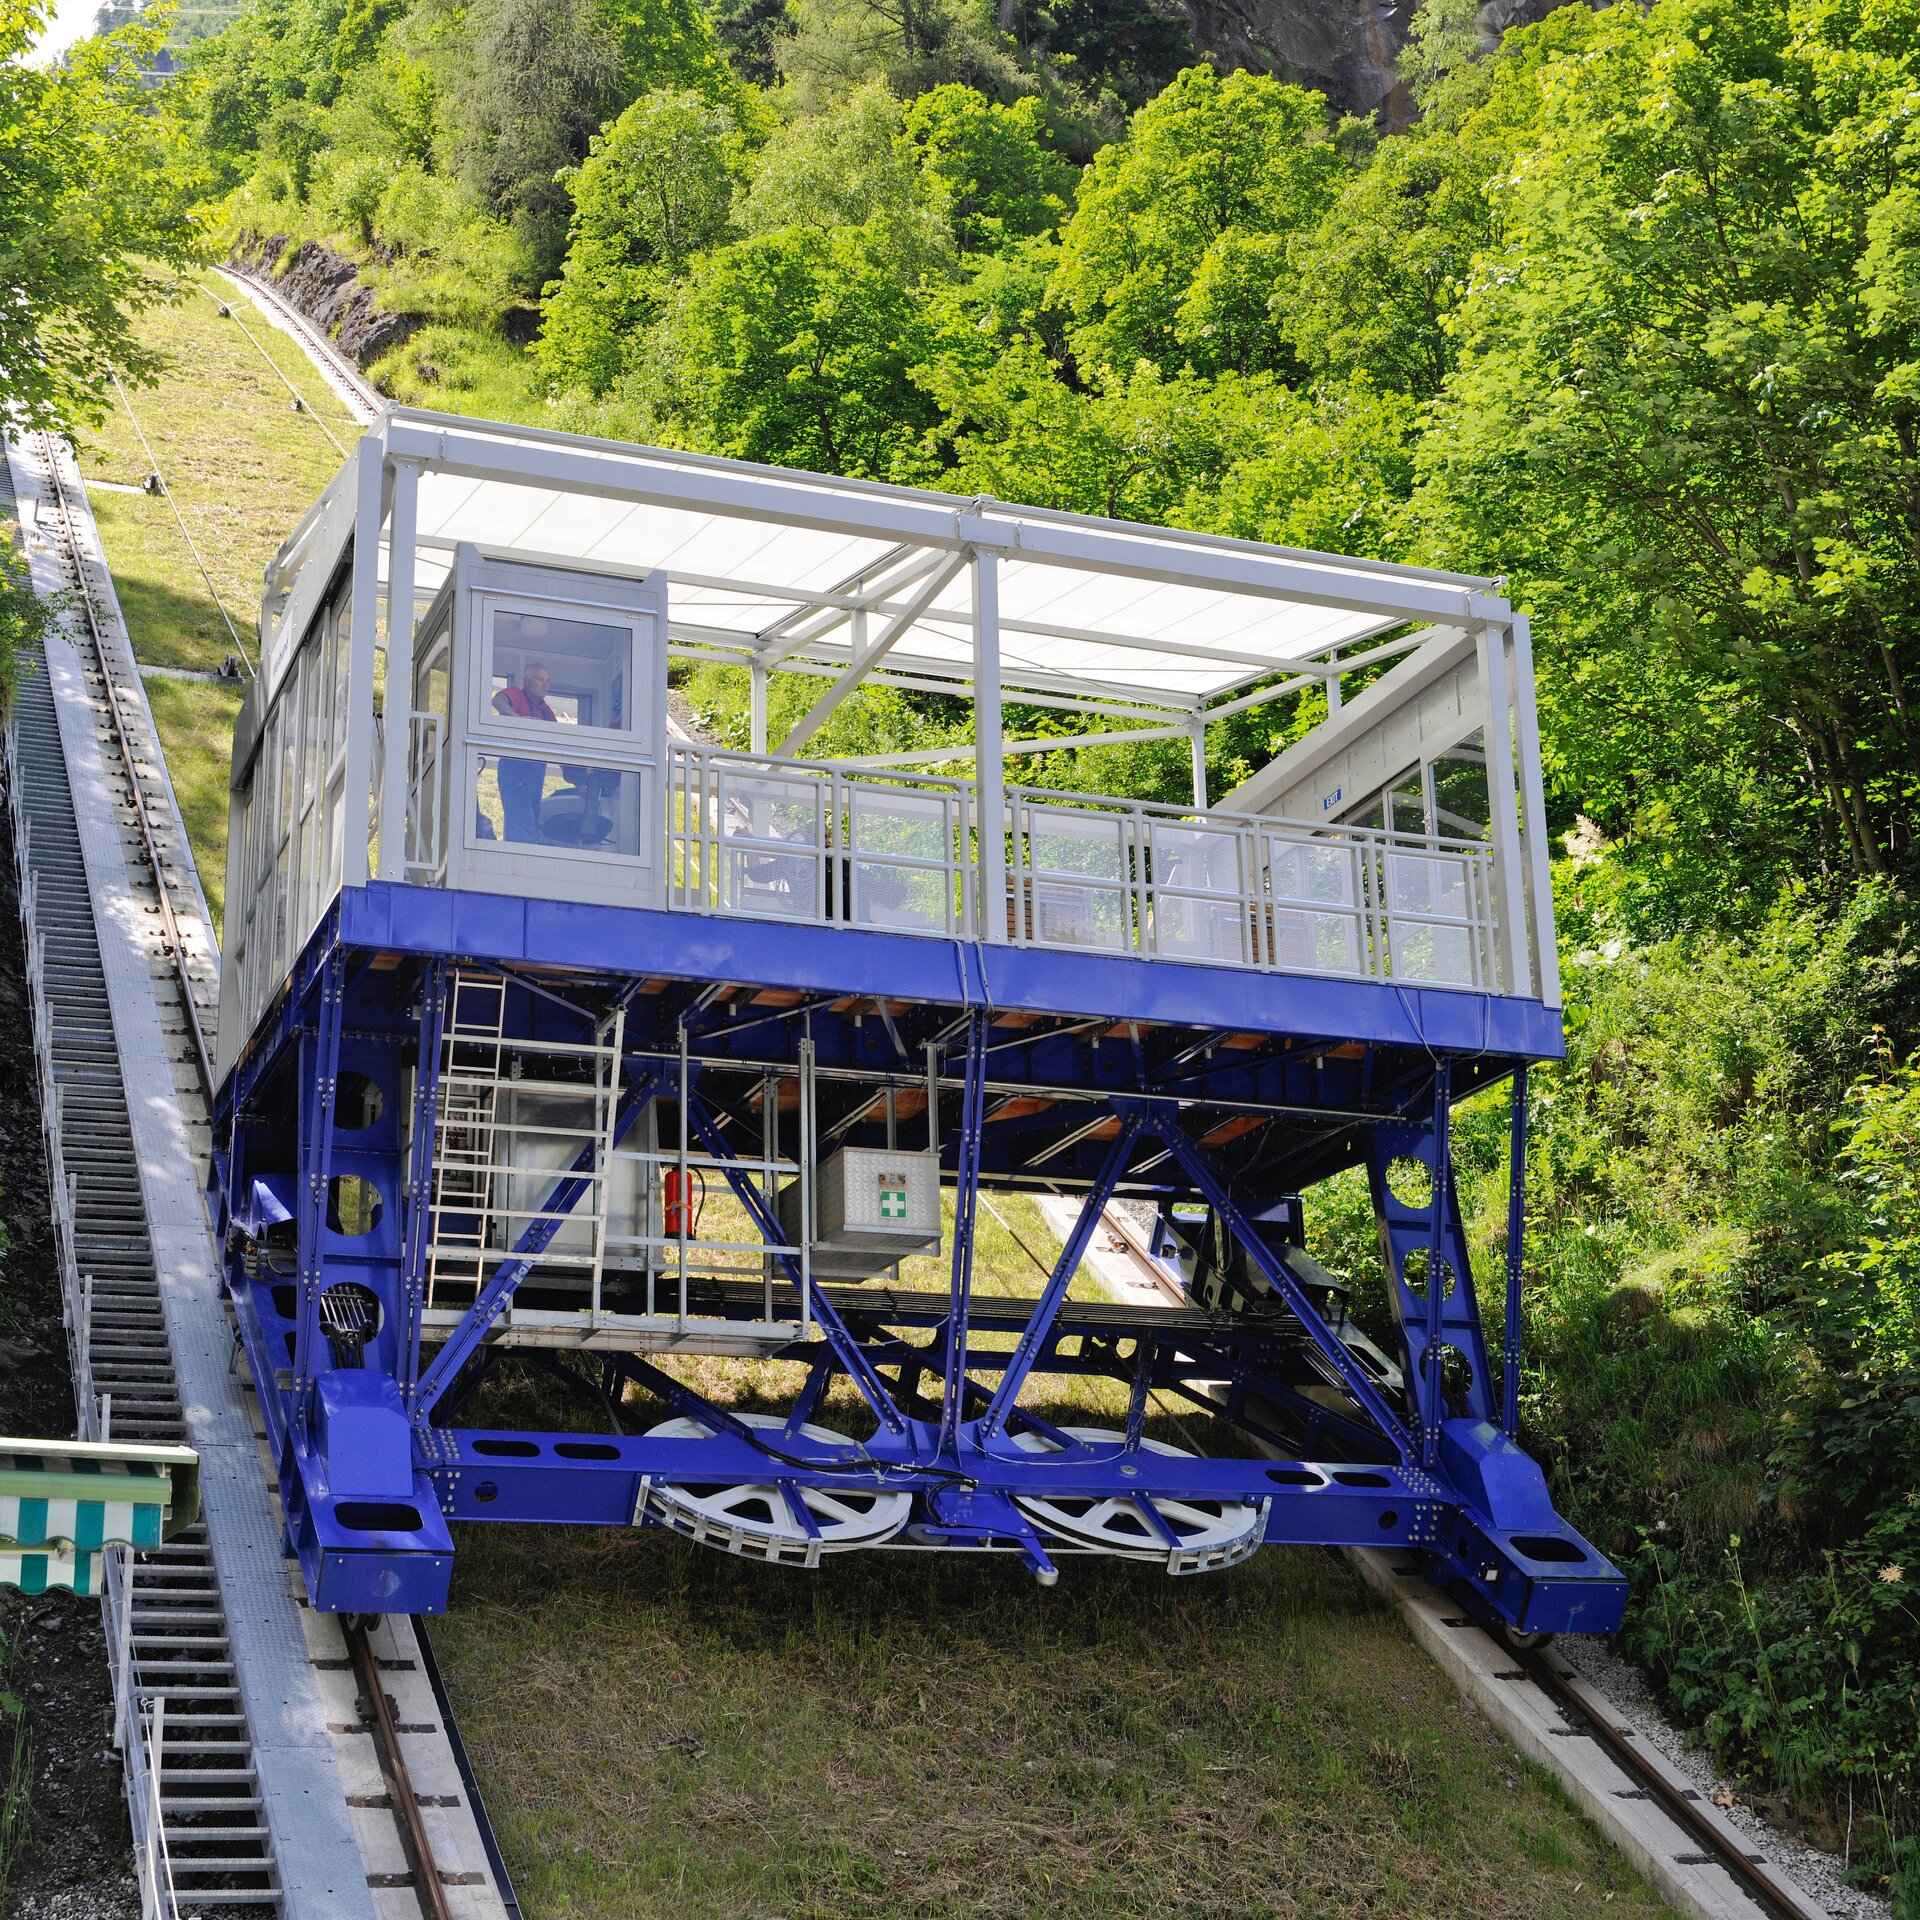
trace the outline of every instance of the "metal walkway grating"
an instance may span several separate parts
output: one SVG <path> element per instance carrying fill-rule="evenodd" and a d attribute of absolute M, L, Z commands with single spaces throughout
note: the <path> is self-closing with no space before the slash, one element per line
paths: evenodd
<path fill-rule="evenodd" d="M 12 772 L 15 818 L 26 828 L 22 886 L 38 941 L 36 1013 L 55 1091 L 53 1116 L 70 1193 L 72 1261 L 83 1292 L 75 1329 L 96 1398 L 110 1396 L 112 1432 L 119 1438 L 176 1441 L 186 1436 L 146 1220 L 133 1137 L 53 691 L 43 667 L 25 673 L 14 707 Z M 175 1898 L 200 1909 L 280 1906 L 280 1885 L 211 1552 L 203 1524 L 134 1561 L 124 1622 L 125 1686 L 166 1701 L 158 1797 Z"/>

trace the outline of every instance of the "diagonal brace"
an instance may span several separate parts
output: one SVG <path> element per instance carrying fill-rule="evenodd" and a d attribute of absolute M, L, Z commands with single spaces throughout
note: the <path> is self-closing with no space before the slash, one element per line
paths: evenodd
<path fill-rule="evenodd" d="M 824 1293 L 817 1286 L 807 1293 L 808 1305 L 826 1343 L 889 1433 L 904 1436 L 907 1423 L 861 1346 Z M 694 1131 L 711 1158 L 718 1163 L 734 1194 L 770 1247 L 785 1245 L 785 1235 L 759 1191 L 698 1097 L 689 1097 L 689 1118 Z M 798 1291 L 803 1286 L 799 1263 L 789 1254 L 773 1255 Z"/>
<path fill-rule="evenodd" d="M 1184 1135 L 1171 1115 L 1164 1119 L 1156 1115 L 1148 1124 L 1200 1190 L 1210 1205 L 1234 1230 L 1251 1263 L 1276 1290 L 1355 1400 L 1364 1408 L 1405 1462 L 1411 1459 L 1411 1440 L 1403 1424 L 1329 1328 L 1290 1272 L 1245 1220 L 1208 1155 Z"/>
<path fill-rule="evenodd" d="M 413 1406 L 414 1425 L 424 1427 L 437 1403 L 466 1362 L 481 1345 L 496 1318 L 509 1306 L 515 1292 L 592 1184 L 594 1166 L 600 1151 L 598 1142 L 586 1143 L 549 1191 L 541 1211 L 521 1235 L 510 1254 L 492 1274 L 419 1383 Z M 616 1147 L 660 1088 L 661 1073 L 650 1068 L 634 1078 L 616 1113 L 610 1137 Z"/>
<path fill-rule="evenodd" d="M 1142 1129 L 1142 1120 L 1137 1114 L 1126 1119 L 1089 1194 L 997 1388 L 978 1432 L 982 1446 L 1005 1424 L 1053 1326 L 1072 1279 L 1080 1265 L 1096 1227 L 1121 1176 Z"/>

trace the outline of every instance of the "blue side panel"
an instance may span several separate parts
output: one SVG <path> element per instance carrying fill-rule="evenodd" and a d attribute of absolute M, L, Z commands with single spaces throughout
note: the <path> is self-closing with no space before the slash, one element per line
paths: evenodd
<path fill-rule="evenodd" d="M 1107 955 L 984 945 L 907 935 L 373 883 L 340 895 L 340 939 L 348 947 L 694 980 L 739 981 L 792 990 L 1139 1021 L 1419 1047 L 1512 1059 L 1551 1060 L 1565 1055 L 1560 1015 L 1537 1001 L 1471 992 L 1249 971 Z"/>
<path fill-rule="evenodd" d="M 1627 1592 L 1618 1572 L 1554 1512 L 1543 1475 L 1494 1417 L 1518 1392 L 1518 1312 L 1493 1365 L 1453 1179 L 1448 1120 L 1454 1099 L 1564 1051 L 1558 1014 L 1535 1001 L 1469 992 L 380 883 L 340 894 L 220 1090 L 209 1200 L 281 1484 L 289 1548 L 322 1610 L 435 1612 L 446 1605 L 457 1520 L 656 1526 L 787 1564 L 817 1565 L 829 1525 L 885 1524 L 842 1545 L 1017 1553 L 1041 1581 L 1059 1577 L 1053 1554 L 1119 1552 L 1181 1573 L 1228 1568 L 1264 1542 L 1381 1543 L 1416 1551 L 1470 1614 L 1532 1631 L 1612 1629 Z M 947 1285 L 920 1292 L 871 1268 L 806 1267 L 775 1191 L 806 1135 L 826 1149 L 927 1153 L 954 1197 Z M 645 1119 L 658 1139 L 686 1139 L 694 1225 L 661 1176 L 648 1210 L 682 1208 L 678 1285 L 668 1241 L 621 1230 L 585 1278 L 576 1246 L 554 1245 L 603 1163 Z M 1352 1322 L 1345 1283 L 1304 1255 L 1302 1192 L 1356 1162 L 1368 1167 L 1395 1280 L 1378 1346 Z M 991 1188 L 1077 1194 L 1082 1211 L 1036 1298 L 973 1297 L 973 1211 Z M 1150 1254 L 1176 1298 L 1155 1304 L 1069 1299 L 1070 1281 L 1114 1194 L 1154 1212 Z M 573 1099 L 583 1044 L 619 1031 L 605 1127 L 559 1161 L 542 1145 L 545 1078 Z M 738 1410 L 675 1368 L 681 1351 L 780 1360 L 796 1383 L 786 1417 Z M 1215 1458 L 1149 1445 L 1148 1420 L 1181 1402 L 1239 1437 Z M 1111 1382 L 1125 1427 L 1060 1428 L 1048 1377 Z M 527 1373 L 593 1410 L 586 1430 L 518 1430 Z M 709 1192 L 746 1216 L 767 1263 L 760 1278 L 697 1227 Z M 808 1423 L 838 1382 L 873 1416 L 865 1441 Z M 588 1332 L 591 1351 L 543 1350 L 552 1330 Z M 628 1394 L 650 1424 L 627 1433 L 613 1407 Z M 1423 1199 L 1393 1187 L 1411 1163 L 1426 1174 Z M 716 1515 L 698 1504 L 730 1491 L 754 1495 Z M 497 1111 L 489 1089 L 528 1082 Z"/>

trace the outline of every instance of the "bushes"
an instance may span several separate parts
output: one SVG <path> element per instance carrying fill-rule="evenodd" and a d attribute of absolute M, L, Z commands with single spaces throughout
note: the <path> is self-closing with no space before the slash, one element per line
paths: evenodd
<path fill-rule="evenodd" d="M 1900 1064 L 1920 1001 L 1903 896 L 1874 883 L 1830 911 L 1784 905 L 1752 937 L 1697 937 L 1634 950 L 1615 939 L 1566 961 L 1568 1060 L 1533 1076 L 1522 1439 L 1547 1465 L 1561 1509 L 1623 1567 L 1635 1586 L 1624 1637 L 1727 1766 L 1762 1787 L 1784 1789 L 1809 1816 L 1853 1810 L 1852 1851 L 1862 1866 L 1904 1875 L 1902 1898 L 1920 1897 L 1920 1064 Z M 1492 1342 L 1498 1347 L 1507 1188 L 1507 1089 L 1462 1104 L 1453 1147 Z M 1309 1228 L 1318 1257 L 1354 1278 L 1356 1315 L 1377 1338 L 1392 1329 L 1365 1177 L 1353 1172 L 1309 1195 Z M 1566 867 L 1558 878 L 1576 935 L 1595 875 Z"/>

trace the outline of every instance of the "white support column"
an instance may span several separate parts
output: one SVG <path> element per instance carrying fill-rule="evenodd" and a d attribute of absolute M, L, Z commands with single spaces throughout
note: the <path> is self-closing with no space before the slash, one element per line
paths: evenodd
<path fill-rule="evenodd" d="M 1342 689 L 1340 673 L 1336 670 L 1325 677 L 1325 683 L 1328 717 L 1332 717 L 1340 711 L 1342 704 Z"/>
<path fill-rule="evenodd" d="M 406 873 L 407 817 L 410 783 L 412 685 L 417 511 L 418 463 L 408 459 L 394 462 L 390 531 L 386 677 L 385 682 L 385 750 L 380 799 L 381 839 L 378 879 L 403 882 Z"/>
<path fill-rule="evenodd" d="M 1479 673 L 1487 717 L 1483 730 L 1499 922 L 1497 932 L 1505 993 L 1526 995 L 1531 987 L 1524 865 L 1519 833 L 1519 796 L 1513 754 L 1513 705 L 1509 684 L 1506 630 L 1482 623 L 1476 634 Z"/>
<path fill-rule="evenodd" d="M 1196 718 L 1189 730 L 1192 782 L 1193 805 L 1196 812 L 1204 813 L 1209 805 L 1205 734 L 1206 724 L 1205 718 Z"/>
<path fill-rule="evenodd" d="M 369 876 L 370 791 L 373 768 L 373 690 L 379 586 L 379 538 L 384 512 L 385 448 L 379 433 L 369 432 L 356 447 L 355 508 L 350 607 L 351 631 L 348 676 L 347 742 L 341 822 L 343 887 L 364 886 Z"/>
<path fill-rule="evenodd" d="M 1551 850 L 1545 820 L 1542 764 L 1529 618 L 1518 614 L 1512 620 L 1513 685 L 1524 844 L 1528 875 L 1538 992 L 1546 1006 L 1557 1009 L 1561 1004 L 1556 925 L 1551 888 Z"/>
<path fill-rule="evenodd" d="M 975 759 L 980 895 L 980 938 L 1002 945 L 1009 939 L 1006 899 L 1004 745 L 1002 705 L 997 554 L 976 549 L 972 556 L 975 644 L 974 661 Z"/>
<path fill-rule="evenodd" d="M 767 749 L 767 716 L 768 668 L 764 661 L 755 660 L 750 669 L 750 751 L 757 756 L 765 756 Z"/>

